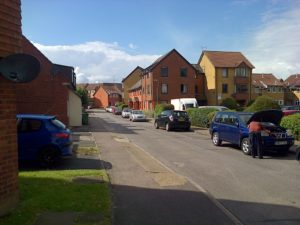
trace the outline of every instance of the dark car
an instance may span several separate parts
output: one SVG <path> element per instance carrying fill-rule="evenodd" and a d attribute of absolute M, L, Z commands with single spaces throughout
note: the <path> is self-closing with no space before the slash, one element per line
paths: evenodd
<path fill-rule="evenodd" d="M 118 107 L 115 107 L 114 111 L 113 112 L 114 115 L 121 115 L 122 114 L 122 110 Z"/>
<path fill-rule="evenodd" d="M 190 130 L 191 124 L 188 114 L 186 111 L 172 110 L 167 110 L 165 111 L 164 111 L 159 115 L 155 119 L 154 125 L 156 129 L 160 128 L 160 127 L 164 128 L 168 131 L 175 129 L 179 129 Z"/>
<path fill-rule="evenodd" d="M 69 129 L 61 122 L 54 116 L 48 115 L 24 114 L 17 114 L 18 143 L 19 161 L 30 160 L 30 161 L 34 160 L 39 162 L 41 166 L 49 167 L 56 163 L 60 157 L 72 155 L 72 144 L 71 133 Z"/>
<path fill-rule="evenodd" d="M 229 143 L 239 145 L 244 154 L 250 155 L 251 151 L 249 147 L 249 131 L 247 127 L 248 122 L 249 124 L 251 120 L 260 121 L 263 127 L 270 131 L 270 133 L 263 131 L 261 132 L 262 140 L 262 146 L 264 150 L 276 150 L 286 154 L 289 149 L 294 143 L 294 138 L 288 134 L 285 128 L 279 126 L 280 121 L 283 116 L 282 110 L 267 110 L 254 113 L 238 112 L 217 112 L 211 124 L 209 131 L 210 132 L 213 144 L 217 146 L 221 145 L 222 141 L 231 142 Z"/>

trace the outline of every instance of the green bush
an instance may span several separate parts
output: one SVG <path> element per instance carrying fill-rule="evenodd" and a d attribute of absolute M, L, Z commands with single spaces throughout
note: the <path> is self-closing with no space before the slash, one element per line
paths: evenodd
<path fill-rule="evenodd" d="M 300 138 L 300 114 L 291 114 L 293 115 L 286 116 L 282 118 L 280 125 L 281 126 L 291 131 L 291 132 L 298 141 Z"/>
<path fill-rule="evenodd" d="M 171 104 L 157 104 L 155 107 L 155 116 L 159 115 L 159 113 L 160 115 L 162 111 L 169 110 L 174 110 L 174 106 Z"/>
<path fill-rule="evenodd" d="M 154 118 L 154 114 L 155 114 L 154 110 L 144 110 L 144 112 L 147 118 Z"/>
<path fill-rule="evenodd" d="M 204 127 L 208 127 L 211 122 L 211 120 L 213 116 L 214 115 L 210 114 L 218 110 L 210 108 L 205 109 L 204 107 L 203 109 L 199 108 L 190 108 L 186 110 L 189 115 L 191 122 L 192 125 L 195 126 Z"/>
<path fill-rule="evenodd" d="M 220 105 L 223 106 L 224 106 L 232 110 L 236 110 L 240 107 L 239 106 L 236 100 L 232 98 L 227 98 L 223 100 Z"/>
<path fill-rule="evenodd" d="M 247 107 L 244 111 L 251 112 L 255 112 L 263 110 L 276 109 L 280 109 L 280 107 L 277 102 L 275 102 L 272 98 L 265 96 L 259 96 L 253 103 L 251 106 Z"/>

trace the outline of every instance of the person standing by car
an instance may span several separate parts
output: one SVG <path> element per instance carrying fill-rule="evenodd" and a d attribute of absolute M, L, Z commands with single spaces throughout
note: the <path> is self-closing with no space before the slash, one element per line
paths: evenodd
<path fill-rule="evenodd" d="M 260 159 L 264 158 L 263 157 L 263 152 L 262 145 L 261 132 L 263 129 L 263 128 L 260 122 L 256 121 L 251 121 L 248 126 L 249 132 L 249 141 L 251 150 L 251 154 L 254 159 L 257 154 Z"/>

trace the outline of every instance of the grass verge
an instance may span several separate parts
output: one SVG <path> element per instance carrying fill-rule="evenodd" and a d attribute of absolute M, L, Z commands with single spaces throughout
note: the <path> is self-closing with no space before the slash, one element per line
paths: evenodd
<path fill-rule="evenodd" d="M 19 182 L 20 198 L 18 207 L 10 214 L 4 217 L 0 218 L 0 225 L 12 224 L 17 225 L 34 225 L 39 215 L 45 212 L 74 212 L 101 213 L 103 216 L 103 220 L 96 225 L 111 225 L 111 206 L 107 175 L 104 170 L 50 170 L 48 171 L 23 171 L 19 173 Z M 93 178 L 97 177 L 101 177 L 104 182 L 90 183 L 80 183 L 72 181 L 77 177 L 89 177 Z M 87 225 L 95 224 L 96 223 L 83 223 Z"/>

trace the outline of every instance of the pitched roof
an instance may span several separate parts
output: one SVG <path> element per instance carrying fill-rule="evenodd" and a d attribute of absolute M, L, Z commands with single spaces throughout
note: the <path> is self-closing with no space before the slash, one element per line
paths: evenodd
<path fill-rule="evenodd" d="M 192 64 L 192 65 L 196 70 L 198 73 L 203 73 L 203 71 L 199 64 Z"/>
<path fill-rule="evenodd" d="M 118 83 L 102 83 L 101 87 L 105 90 L 107 94 L 118 94 L 122 95 L 122 84 Z"/>
<path fill-rule="evenodd" d="M 80 83 L 76 84 L 77 88 L 80 88 L 78 87 L 85 89 L 89 91 L 93 90 L 97 90 L 100 86 L 102 84 L 98 83 Z"/>
<path fill-rule="evenodd" d="M 240 52 L 234 52 L 216 51 L 203 51 L 199 59 L 198 64 L 200 64 L 200 62 L 204 54 L 208 57 L 212 64 L 216 67 L 238 67 L 240 64 L 245 63 L 248 67 L 253 68 L 255 68 L 245 56 Z"/>
<path fill-rule="evenodd" d="M 252 76 L 252 84 L 257 87 L 267 88 L 269 86 L 284 86 L 284 82 L 281 80 L 276 78 L 273 74 L 257 73 L 253 73 Z"/>
<path fill-rule="evenodd" d="M 122 78 L 122 83 L 132 75 L 136 70 L 140 70 L 142 73 L 143 69 L 143 68 L 139 66 L 137 66 L 132 72 L 131 71 L 129 75 L 127 75 L 123 80 Z"/>
<path fill-rule="evenodd" d="M 176 49 L 172 49 L 171 51 L 163 55 L 157 59 L 149 66 L 143 70 L 143 74 L 145 74 L 151 71 L 161 62 L 166 58 L 172 53 L 175 52 L 177 54 L 185 61 L 189 64 L 191 65 Z"/>
<path fill-rule="evenodd" d="M 294 74 L 292 75 L 291 75 L 284 81 L 287 86 L 292 87 L 300 87 L 300 74 Z"/>

